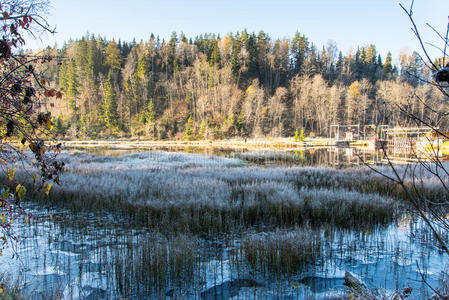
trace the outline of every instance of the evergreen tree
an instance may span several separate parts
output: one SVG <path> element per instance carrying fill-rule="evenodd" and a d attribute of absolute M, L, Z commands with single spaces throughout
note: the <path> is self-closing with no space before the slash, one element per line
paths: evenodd
<path fill-rule="evenodd" d="M 108 67 L 113 70 L 120 70 L 121 66 L 121 61 L 120 50 L 117 45 L 117 44 L 113 39 L 109 44 L 108 42 L 105 52 L 105 62 Z"/>
<path fill-rule="evenodd" d="M 187 140 L 191 140 L 193 137 L 193 133 L 192 128 L 193 124 L 193 120 L 192 116 L 190 116 L 185 126 L 185 133 L 184 138 Z"/>
<path fill-rule="evenodd" d="M 77 43 L 76 44 L 75 51 L 76 49 L 75 58 L 75 63 L 79 70 L 81 75 L 81 77 L 86 77 L 87 73 L 88 55 L 87 57 L 88 50 L 88 46 L 87 41 L 85 37 L 81 37 L 83 38 Z"/>
<path fill-rule="evenodd" d="M 390 79 L 391 76 L 393 71 L 392 60 L 392 56 L 391 52 L 388 52 L 383 68 L 383 74 L 385 79 Z"/>
<path fill-rule="evenodd" d="M 340 50 L 338 57 L 335 68 L 337 76 L 338 79 L 342 80 L 343 76 L 344 59 L 343 56 L 342 52 Z"/>
<path fill-rule="evenodd" d="M 103 113 L 103 117 L 106 128 L 113 129 L 117 129 L 118 125 L 117 101 L 117 96 L 113 84 L 112 75 L 112 71 L 108 72 L 108 77 L 105 83 L 104 90 L 104 98 Z"/>
<path fill-rule="evenodd" d="M 97 52 L 96 41 L 94 36 L 92 36 L 88 42 L 87 52 L 86 73 L 87 80 L 92 82 L 96 80 L 96 77 L 99 71 L 99 66 L 98 68 L 99 60 L 98 54 Z"/>
<path fill-rule="evenodd" d="M 207 124 L 206 120 L 203 120 L 201 124 L 201 127 L 200 127 L 198 135 L 199 135 L 199 138 L 205 139 L 207 138 L 206 134 L 207 136 Z"/>
<path fill-rule="evenodd" d="M 68 99 L 69 103 L 69 107 L 74 111 L 72 112 L 76 112 L 78 108 L 76 102 L 77 100 L 79 84 L 76 69 L 76 65 L 74 59 L 70 60 L 67 67 L 66 76 L 67 87 L 66 91 L 66 95 Z"/>
<path fill-rule="evenodd" d="M 299 138 L 298 137 L 299 141 L 303 142 L 305 139 L 304 132 L 304 128 L 301 128 Z"/>
<path fill-rule="evenodd" d="M 138 60 L 136 72 L 137 72 L 137 75 L 140 80 L 146 80 L 149 69 L 147 57 L 144 55 L 143 54 L 139 60 Z"/>
<path fill-rule="evenodd" d="M 58 79 L 58 84 L 61 89 L 66 93 L 67 93 L 68 85 L 68 74 L 67 76 L 68 69 L 68 65 L 66 60 L 63 60 L 61 63 L 59 70 Z"/>
<path fill-rule="evenodd" d="M 238 78 L 240 73 L 240 67 L 239 56 L 241 49 L 240 43 L 238 39 L 239 38 L 233 38 L 232 41 L 232 56 L 231 60 L 232 72 L 234 76 L 234 78 Z"/>
<path fill-rule="evenodd" d="M 217 41 L 212 44 L 212 51 L 210 59 L 210 64 L 211 66 L 215 66 L 220 67 L 221 59 L 220 53 L 218 45 L 218 41 Z"/>
<path fill-rule="evenodd" d="M 302 35 L 297 31 L 294 36 L 293 41 L 292 39 L 291 49 L 292 57 L 293 63 L 292 61 L 293 66 L 294 74 L 303 74 L 303 65 L 305 61 L 309 47 L 309 43 L 307 38 L 303 35 Z"/>
<path fill-rule="evenodd" d="M 248 79 L 253 80 L 254 78 L 258 78 L 258 54 L 257 43 L 256 45 L 257 40 L 256 36 L 254 33 L 250 34 L 246 42 L 246 51 L 247 49 L 249 55 L 248 74 Z"/>

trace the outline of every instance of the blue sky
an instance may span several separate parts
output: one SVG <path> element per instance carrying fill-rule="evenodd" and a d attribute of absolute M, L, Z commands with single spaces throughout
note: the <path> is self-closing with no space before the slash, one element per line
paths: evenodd
<path fill-rule="evenodd" d="M 184 32 L 186 36 L 193 37 L 202 33 L 217 33 L 222 36 L 227 33 L 239 31 L 245 28 L 249 31 L 265 30 L 273 39 L 293 36 L 296 30 L 305 35 L 320 48 L 332 39 L 345 54 L 349 49 L 373 43 L 384 58 L 389 49 L 396 58 L 402 49 L 414 50 L 419 48 L 419 44 L 412 34 L 407 16 L 403 13 L 398 4 L 399 0 L 279 0 L 275 1 L 259 0 L 125 0 L 50 0 L 51 6 L 47 18 L 50 24 L 55 25 L 58 33 L 53 36 L 44 36 L 41 42 L 29 42 L 28 47 L 35 48 L 62 43 L 70 38 L 79 38 L 88 32 L 105 37 L 131 41 L 135 37 L 137 41 L 148 39 L 151 32 L 167 39 L 173 31 Z M 443 32 L 446 28 L 449 12 L 449 0 L 415 0 L 415 15 L 417 23 L 421 27 L 425 40 L 437 44 L 438 40 L 424 23 L 428 22 Z M 400 0 L 405 6 L 409 6 L 411 0 Z M 432 55 L 438 55 L 435 50 Z"/>

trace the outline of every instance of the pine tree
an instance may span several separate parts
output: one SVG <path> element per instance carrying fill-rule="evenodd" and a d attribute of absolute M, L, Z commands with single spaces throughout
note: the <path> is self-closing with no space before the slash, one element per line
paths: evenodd
<path fill-rule="evenodd" d="M 78 81 L 75 62 L 72 58 L 67 66 L 66 79 L 67 84 L 66 95 L 68 97 L 69 105 L 70 109 L 72 109 L 75 113 L 78 109 L 78 108 L 76 104 L 76 99 L 78 95 L 79 82 Z"/>
<path fill-rule="evenodd" d="M 89 41 L 88 40 L 87 54 L 86 73 L 87 81 L 94 82 L 96 79 L 96 73 L 99 71 L 95 69 L 98 63 L 97 51 L 95 38 L 93 35 Z"/>
<path fill-rule="evenodd" d="M 62 121 L 60 116 L 58 116 L 56 120 L 56 131 L 58 134 L 62 134 L 64 132 L 65 128 L 63 126 Z"/>
<path fill-rule="evenodd" d="M 241 48 L 238 38 L 233 38 L 232 41 L 232 53 L 231 62 L 232 72 L 234 76 L 234 78 L 237 78 L 238 79 L 240 71 L 240 67 L 239 56 Z"/>
<path fill-rule="evenodd" d="M 75 62 L 79 69 L 81 75 L 84 77 L 87 75 L 87 70 L 88 58 L 87 60 L 88 45 L 85 37 L 81 37 L 83 38 L 77 43 L 76 44 L 75 51 L 76 49 L 75 56 Z"/>
<path fill-rule="evenodd" d="M 59 69 L 58 80 L 58 84 L 61 89 L 66 93 L 67 93 L 68 85 L 68 80 L 67 76 L 68 66 L 67 62 L 64 59 L 61 64 Z"/>
<path fill-rule="evenodd" d="M 257 39 L 256 35 L 254 33 L 250 34 L 247 40 L 246 47 L 247 50 L 249 54 L 248 75 L 249 79 L 251 80 L 255 78 L 258 78 L 258 58 Z"/>
<path fill-rule="evenodd" d="M 203 120 L 201 124 L 201 127 L 200 127 L 198 135 L 199 135 L 199 138 L 206 139 L 207 131 L 207 124 L 206 120 Z"/>
<path fill-rule="evenodd" d="M 148 61 L 145 55 L 142 55 L 137 64 L 137 70 L 136 70 L 138 78 L 141 80 L 143 80 L 147 79 L 148 67 Z"/>
<path fill-rule="evenodd" d="M 391 52 L 388 52 L 383 68 L 383 74 L 385 79 L 389 79 L 391 77 L 393 69 L 392 62 L 392 56 Z"/>
<path fill-rule="evenodd" d="M 342 52 L 340 50 L 336 64 L 335 70 L 336 69 L 337 78 L 341 80 L 344 77 L 342 76 L 343 74 L 344 60 Z"/>
<path fill-rule="evenodd" d="M 210 60 L 210 64 L 212 67 L 215 66 L 220 67 L 221 59 L 220 53 L 217 42 L 216 40 L 212 45 L 212 48 Z"/>
<path fill-rule="evenodd" d="M 193 127 L 193 120 L 192 116 L 190 116 L 185 126 L 185 139 L 187 140 L 191 140 L 193 136 L 192 125 Z"/>
<path fill-rule="evenodd" d="M 297 31 L 292 41 L 291 48 L 292 59 L 294 74 L 302 74 L 303 72 L 303 65 L 308 51 L 309 45 L 308 39 L 303 35 L 299 35 L 301 34 Z"/>
<path fill-rule="evenodd" d="M 117 96 L 113 84 L 112 75 L 112 71 L 108 72 L 108 77 L 104 87 L 104 97 L 103 114 L 104 122 L 106 127 L 112 129 L 117 129 L 118 125 L 117 101 Z"/>

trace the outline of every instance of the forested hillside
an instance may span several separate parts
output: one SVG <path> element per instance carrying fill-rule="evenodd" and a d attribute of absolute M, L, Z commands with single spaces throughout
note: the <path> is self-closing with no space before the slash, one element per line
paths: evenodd
<path fill-rule="evenodd" d="M 397 109 L 397 104 L 407 105 L 418 116 L 437 120 L 438 116 L 426 106 L 445 106 L 440 95 L 428 85 L 421 85 L 417 77 L 430 78 L 416 53 L 402 55 L 398 66 L 393 66 L 390 52 L 384 59 L 378 54 L 374 45 L 360 47 L 351 53 L 341 53 L 333 42 L 319 50 L 303 35 L 296 33 L 291 39 L 273 40 L 265 32 L 253 33 L 243 31 L 221 37 L 211 34 L 203 35 L 193 39 L 174 33 L 167 42 L 152 35 L 147 41 L 134 42 L 109 41 L 94 35 L 68 42 L 62 47 L 46 48 L 46 53 L 60 58 L 42 66 L 52 86 L 59 86 L 64 92 L 63 100 L 52 108 L 56 131 L 67 132 L 70 137 L 87 138 L 114 137 L 143 137 L 155 139 L 210 139 L 236 137 L 293 136 L 296 130 L 323 135 L 327 134 L 331 124 L 363 124 L 414 125 Z"/>

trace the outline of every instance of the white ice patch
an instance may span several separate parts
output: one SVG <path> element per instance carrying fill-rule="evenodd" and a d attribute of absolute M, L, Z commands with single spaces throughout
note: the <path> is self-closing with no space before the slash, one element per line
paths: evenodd
<path fill-rule="evenodd" d="M 37 276 L 50 275 L 61 275 L 61 276 L 65 275 L 65 273 L 59 270 L 58 270 L 56 266 L 49 266 L 42 269 L 38 270 L 33 274 Z"/>

